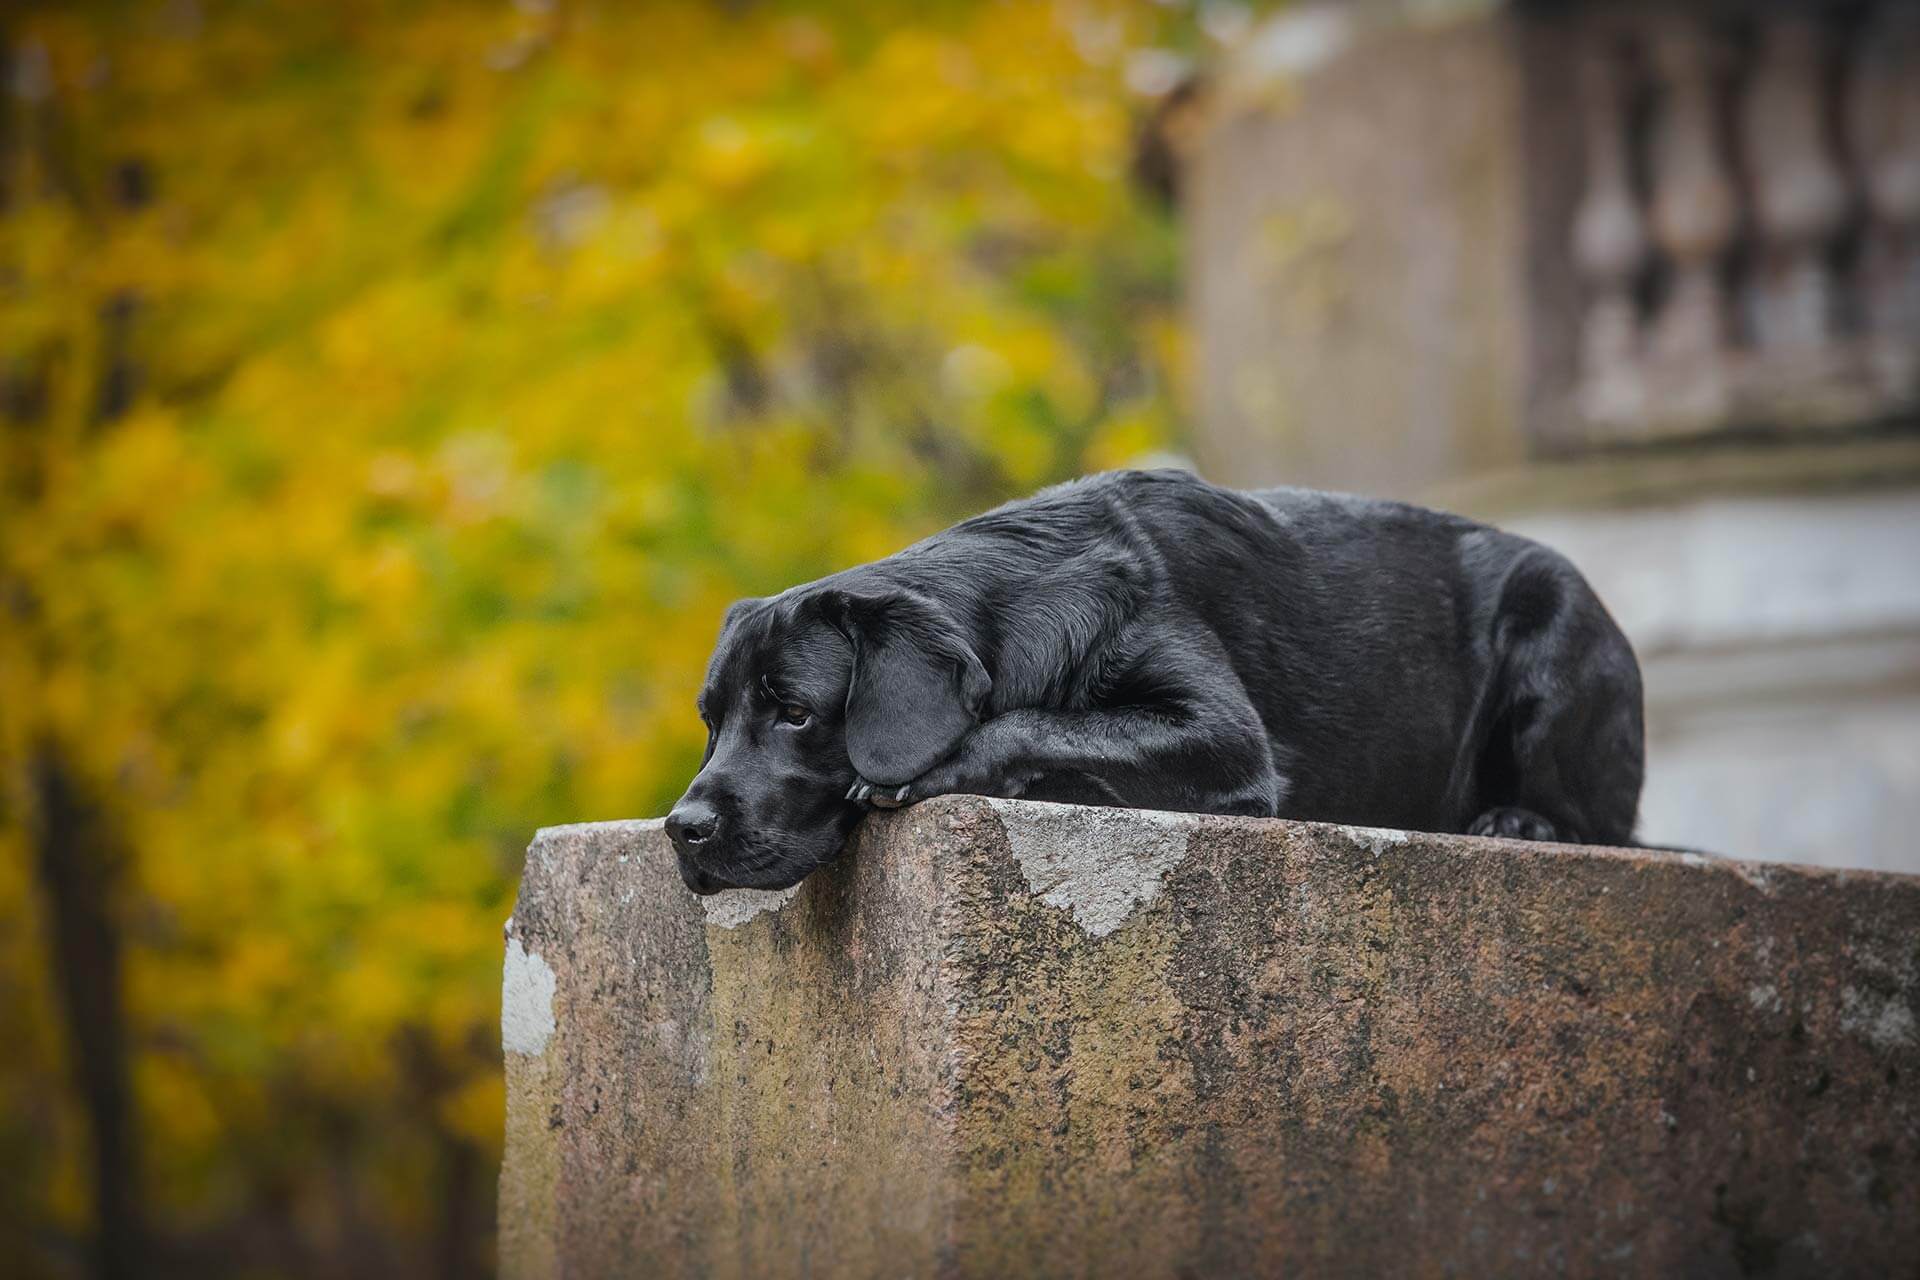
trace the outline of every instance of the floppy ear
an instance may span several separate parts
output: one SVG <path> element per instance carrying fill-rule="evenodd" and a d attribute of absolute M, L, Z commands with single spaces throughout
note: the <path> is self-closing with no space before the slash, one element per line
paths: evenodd
<path fill-rule="evenodd" d="M 833 592 L 828 604 L 836 624 L 853 646 L 853 666 L 845 711 L 849 758 L 862 779 L 881 785 L 898 785 L 912 780 L 947 756 L 978 721 L 993 682 L 949 614 L 931 600 L 904 592 L 886 591 L 871 594 Z"/>

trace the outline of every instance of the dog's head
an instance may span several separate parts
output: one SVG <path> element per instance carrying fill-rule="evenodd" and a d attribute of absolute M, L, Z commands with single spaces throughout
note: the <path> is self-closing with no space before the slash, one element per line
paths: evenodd
<path fill-rule="evenodd" d="M 867 807 L 846 798 L 856 780 L 897 787 L 942 760 L 977 721 L 991 685 L 987 673 L 947 611 L 927 596 L 889 585 L 833 585 L 830 580 L 768 599 L 740 601 L 727 612 L 698 704 L 709 735 L 703 766 L 666 821 L 684 882 L 697 894 L 737 887 L 788 888 L 836 855 Z"/>

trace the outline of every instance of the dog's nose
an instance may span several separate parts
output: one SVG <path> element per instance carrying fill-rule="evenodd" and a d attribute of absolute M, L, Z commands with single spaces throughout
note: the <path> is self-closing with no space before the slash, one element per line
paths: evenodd
<path fill-rule="evenodd" d="M 719 825 L 719 816 L 709 804 L 696 800 L 684 800 L 668 814 L 665 824 L 668 835 L 677 848 L 685 852 L 692 852 L 712 839 Z"/>

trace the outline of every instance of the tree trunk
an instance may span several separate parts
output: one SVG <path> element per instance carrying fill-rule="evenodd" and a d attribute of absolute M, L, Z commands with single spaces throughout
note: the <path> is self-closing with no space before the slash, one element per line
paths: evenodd
<path fill-rule="evenodd" d="M 67 1028 L 75 1085 L 90 1127 L 95 1210 L 94 1274 L 102 1280 L 135 1276 L 141 1264 L 143 1235 L 137 1185 L 137 1147 L 130 1095 L 127 1033 L 123 994 L 121 939 L 112 903 L 123 862 L 104 814 L 82 795 L 56 746 L 43 742 L 31 761 L 29 780 L 38 822 L 34 833 L 39 877 L 46 897 L 57 993 Z"/>

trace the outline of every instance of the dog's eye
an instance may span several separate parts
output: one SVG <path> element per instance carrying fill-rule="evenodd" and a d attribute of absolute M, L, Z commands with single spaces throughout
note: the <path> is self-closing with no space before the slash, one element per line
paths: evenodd
<path fill-rule="evenodd" d="M 811 720 L 811 713 L 809 709 L 797 704 L 783 704 L 778 707 L 777 716 L 781 723 L 797 727 L 803 726 Z"/>

